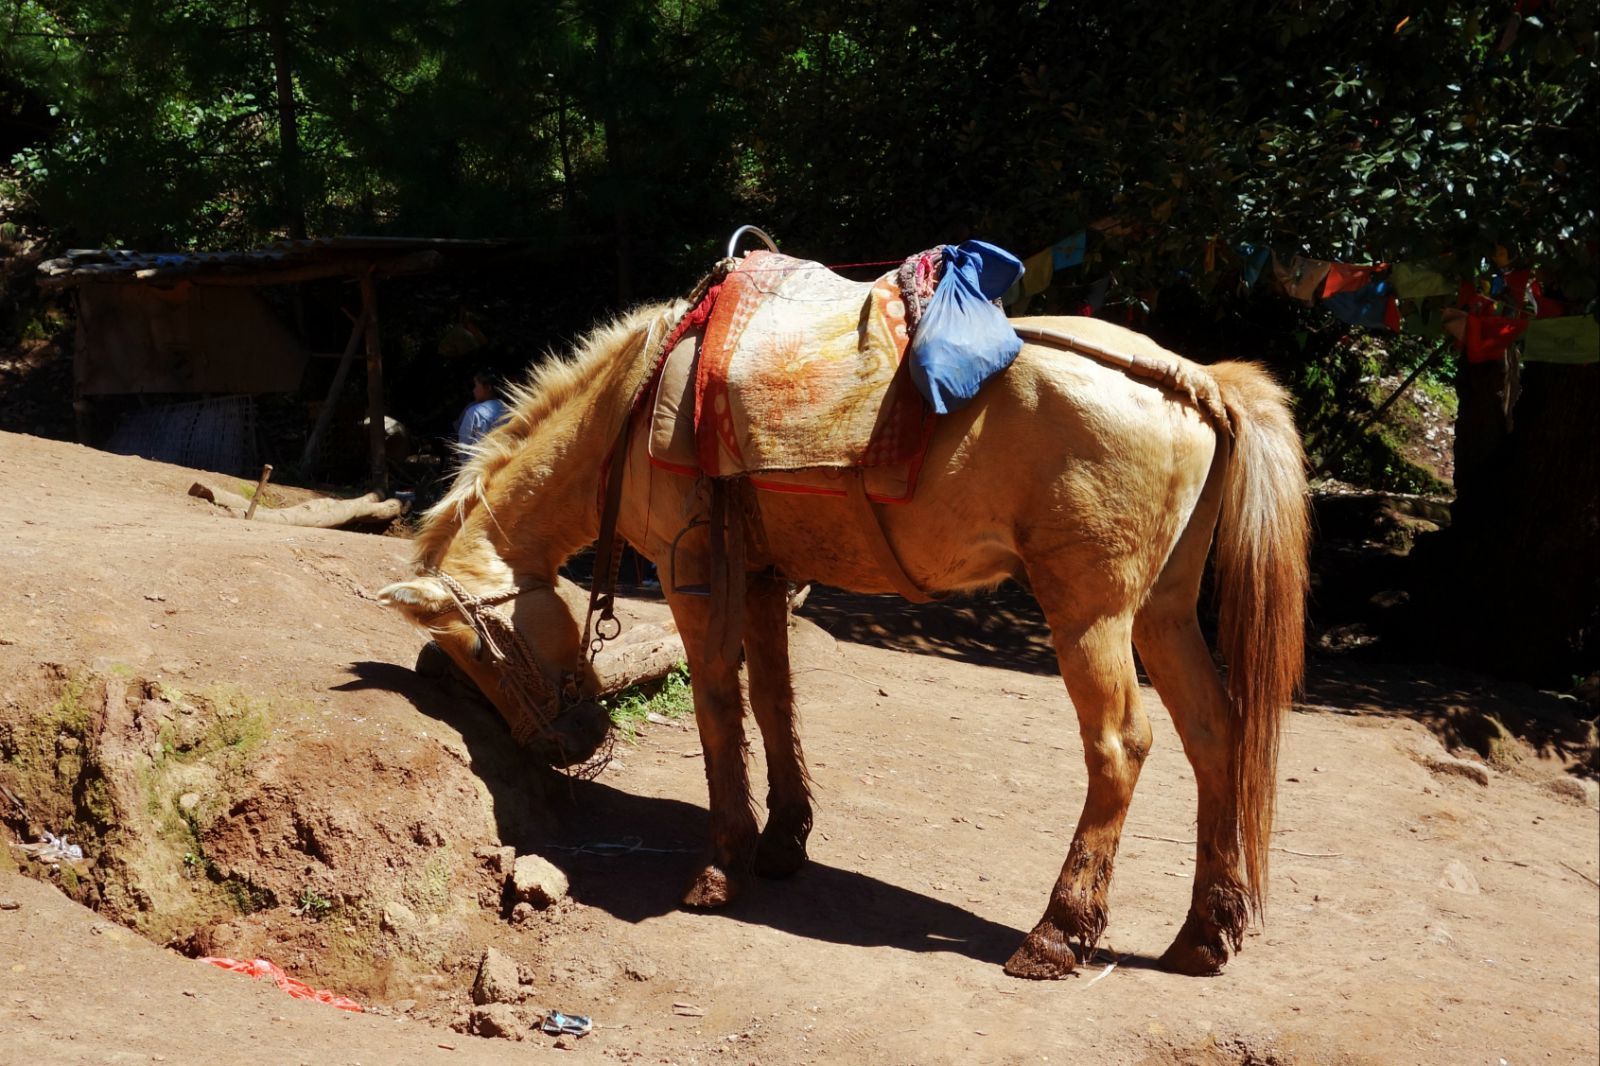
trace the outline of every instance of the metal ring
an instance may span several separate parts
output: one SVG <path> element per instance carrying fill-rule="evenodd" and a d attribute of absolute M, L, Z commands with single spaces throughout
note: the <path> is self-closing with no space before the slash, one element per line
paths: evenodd
<path fill-rule="evenodd" d="M 753 225 L 743 225 L 734 232 L 727 245 L 727 258 L 733 258 L 738 244 L 741 238 L 748 233 L 756 235 L 764 242 L 769 250 L 775 253 L 779 250 L 772 238 L 763 230 Z"/>
<path fill-rule="evenodd" d="M 609 618 L 602 617 L 596 622 L 595 633 L 601 642 L 616 639 L 620 634 L 622 626 L 620 619 L 613 616 Z M 605 628 L 608 621 L 612 627 L 608 635 Z"/>

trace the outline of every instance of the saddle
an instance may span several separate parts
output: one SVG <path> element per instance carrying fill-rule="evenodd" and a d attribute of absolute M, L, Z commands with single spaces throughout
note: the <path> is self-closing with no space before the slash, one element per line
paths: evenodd
<path fill-rule="evenodd" d="M 649 453 L 652 465 L 679 473 L 717 478 L 744 477 L 759 490 L 844 496 L 859 470 L 869 498 L 886 504 L 910 499 L 935 418 L 908 375 L 903 359 L 910 339 L 907 304 L 894 271 L 865 284 L 845 279 L 820 264 L 760 250 L 744 257 L 724 278 L 702 326 L 688 332 L 666 353 L 651 400 Z"/>

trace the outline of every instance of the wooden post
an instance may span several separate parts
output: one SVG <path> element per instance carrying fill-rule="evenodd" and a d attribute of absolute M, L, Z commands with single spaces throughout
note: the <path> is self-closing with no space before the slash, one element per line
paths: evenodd
<path fill-rule="evenodd" d="M 253 519 L 273 470 L 272 464 L 265 464 L 262 468 L 254 493 L 250 500 L 244 517 L 247 521 Z"/>
<path fill-rule="evenodd" d="M 312 432 L 305 445 L 300 462 L 300 473 L 302 477 L 311 477 L 314 473 L 322 442 L 335 412 L 337 401 L 347 380 L 354 353 L 361 342 L 366 331 L 367 319 L 364 312 L 354 323 L 334 377 Z"/>
<path fill-rule="evenodd" d="M 387 466 L 385 442 L 385 414 L 381 349 L 376 289 L 371 265 L 360 276 L 363 309 L 368 395 L 368 408 L 371 482 L 376 490 L 387 496 Z"/>

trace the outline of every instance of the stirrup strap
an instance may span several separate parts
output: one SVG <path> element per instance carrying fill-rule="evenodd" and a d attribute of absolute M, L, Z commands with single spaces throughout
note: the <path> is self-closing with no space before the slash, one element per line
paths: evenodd
<path fill-rule="evenodd" d="M 609 461 L 599 533 L 596 544 L 590 595 L 583 636 L 579 651 L 579 667 L 585 657 L 592 660 L 600 645 L 618 635 L 620 628 L 615 616 L 615 587 L 622 556 L 616 545 L 616 524 L 620 506 L 632 419 L 628 413 L 614 444 Z"/>
<path fill-rule="evenodd" d="M 881 573 L 902 597 L 913 603 L 932 603 L 935 598 L 922 590 L 908 575 L 888 541 L 865 488 L 865 471 L 859 467 L 847 472 L 845 479 L 848 497 L 853 503 L 859 527 Z"/>

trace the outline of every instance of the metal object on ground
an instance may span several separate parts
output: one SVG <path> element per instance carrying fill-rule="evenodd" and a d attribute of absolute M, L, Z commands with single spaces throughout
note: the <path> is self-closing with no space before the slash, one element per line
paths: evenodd
<path fill-rule="evenodd" d="M 590 1033 L 594 1027 L 590 1016 L 566 1015 L 558 1011 L 550 1011 L 541 1022 L 540 1028 L 542 1032 L 551 1035 L 567 1035 L 581 1037 Z"/>

